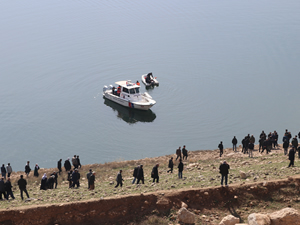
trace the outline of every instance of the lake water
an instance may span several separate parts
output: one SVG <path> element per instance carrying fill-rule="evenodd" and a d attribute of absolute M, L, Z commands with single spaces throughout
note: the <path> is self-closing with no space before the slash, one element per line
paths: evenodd
<path fill-rule="evenodd" d="M 258 136 L 262 129 L 267 132 L 278 130 L 280 141 L 285 129 L 289 129 L 293 135 L 299 132 L 300 36 L 300 1 L 293 0 L 287 1 L 243 1 L 233 0 L 223 1 L 175 0 L 157 1 L 124 0 L 110 1 L 83 0 L 45 1 L 31 0 L 23 1 L 19 0 L 11 1 L 5 0 L 0 2 L 0 90 L 1 100 L 0 119 L 1 123 L 0 138 L 1 164 L 11 162 L 13 170 L 23 170 L 27 159 L 44 167 L 55 167 L 58 159 L 80 155 L 82 164 L 95 163 L 151 157 L 174 153 L 178 146 L 186 145 L 188 150 L 216 149 L 221 140 L 225 147 L 231 147 L 231 138 L 236 135 L 239 142 L 248 133 Z M 133 111 L 104 100 L 102 96 L 103 85 L 108 85 L 120 80 L 140 80 L 141 75 L 152 71 L 161 84 L 148 92 L 158 103 L 148 112 Z M 142 84 L 142 92 L 146 91 Z"/>

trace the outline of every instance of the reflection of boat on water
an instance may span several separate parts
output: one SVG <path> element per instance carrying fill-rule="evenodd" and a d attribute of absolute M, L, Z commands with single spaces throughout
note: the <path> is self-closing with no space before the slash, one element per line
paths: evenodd
<path fill-rule="evenodd" d="M 125 122 L 133 124 L 133 123 L 140 122 L 152 122 L 155 120 L 156 116 L 151 110 L 144 111 L 132 109 L 118 104 L 104 97 L 105 101 L 104 100 L 104 104 L 110 107 L 115 111 L 115 109 L 118 113 L 117 117 L 118 117 L 125 121 Z"/>

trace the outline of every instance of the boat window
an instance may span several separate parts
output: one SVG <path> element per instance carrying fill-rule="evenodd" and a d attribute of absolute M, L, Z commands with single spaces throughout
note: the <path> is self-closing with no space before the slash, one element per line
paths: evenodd
<path fill-rule="evenodd" d="M 129 93 L 128 89 L 124 87 L 123 88 L 123 92 L 128 93 Z"/>
<path fill-rule="evenodd" d="M 135 94 L 135 90 L 134 89 L 130 89 L 130 94 Z"/>
<path fill-rule="evenodd" d="M 135 88 L 135 92 L 138 93 L 139 93 L 139 88 L 137 88 L 139 87 Z"/>

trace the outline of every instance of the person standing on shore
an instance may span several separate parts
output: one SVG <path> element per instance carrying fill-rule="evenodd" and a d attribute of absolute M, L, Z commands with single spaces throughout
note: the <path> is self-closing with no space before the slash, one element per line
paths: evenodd
<path fill-rule="evenodd" d="M 117 183 L 115 187 L 116 188 L 120 185 L 121 188 L 123 183 L 121 182 L 124 181 L 122 177 L 122 171 L 121 169 L 117 175 L 116 181 Z"/>
<path fill-rule="evenodd" d="M 11 166 L 9 162 L 8 165 L 6 167 L 8 177 L 10 177 L 10 176 L 12 172 L 13 171 Z"/>
<path fill-rule="evenodd" d="M 138 168 L 137 179 L 137 183 L 138 185 L 141 179 L 142 183 L 143 185 L 144 183 L 144 176 L 143 169 L 143 165 L 140 165 L 139 170 Z"/>
<path fill-rule="evenodd" d="M 20 195 L 22 200 L 24 199 L 23 197 L 23 193 L 24 191 L 27 196 L 28 199 L 29 197 L 29 195 L 26 188 L 27 184 L 27 182 L 23 177 L 23 175 L 21 175 L 19 181 L 18 179 L 18 184 L 20 191 Z"/>
<path fill-rule="evenodd" d="M 93 173 L 91 168 L 90 170 L 89 168 L 89 171 L 86 175 L 88 182 L 88 189 L 90 189 L 90 178 Z"/>
<path fill-rule="evenodd" d="M 41 183 L 40 190 L 47 190 L 47 176 L 45 172 L 44 175 L 42 177 Z"/>
<path fill-rule="evenodd" d="M 158 170 L 159 164 L 156 164 L 153 168 L 151 174 L 151 178 L 153 178 L 153 184 L 155 181 L 156 179 L 156 183 L 159 183 L 159 177 Z"/>
<path fill-rule="evenodd" d="M 171 172 L 172 174 L 173 170 L 173 165 L 174 167 L 173 161 L 173 157 L 171 157 L 169 161 L 168 168 L 170 168 L 167 172 L 167 173 Z"/>
<path fill-rule="evenodd" d="M 67 179 L 69 182 L 69 188 L 73 187 L 72 186 L 72 177 L 73 171 L 71 170 L 69 171 L 68 172 Z"/>
<path fill-rule="evenodd" d="M 95 180 L 95 172 L 92 172 L 92 173 L 89 180 L 89 190 L 94 190 L 95 186 L 94 184 Z"/>
<path fill-rule="evenodd" d="M 227 184 L 229 171 L 230 167 L 229 164 L 228 165 L 226 161 L 224 161 L 223 164 L 220 165 L 219 170 L 222 176 L 221 180 L 221 184 L 223 187 L 223 181 L 225 177 L 225 186 L 229 186 Z"/>
<path fill-rule="evenodd" d="M 59 171 L 59 173 L 58 171 L 59 174 L 59 176 L 62 171 L 61 167 L 62 169 L 62 159 L 60 159 L 57 163 L 57 167 Z"/>
<path fill-rule="evenodd" d="M 57 188 L 57 184 L 58 184 L 57 180 L 58 176 L 56 172 L 55 171 L 49 176 L 54 177 L 55 190 Z"/>
<path fill-rule="evenodd" d="M 37 177 L 39 176 L 38 170 L 41 168 L 37 165 L 39 164 L 36 164 L 34 170 L 34 176 Z"/>
<path fill-rule="evenodd" d="M 80 179 L 80 172 L 79 174 L 78 169 L 75 169 L 73 173 L 72 174 L 72 183 L 73 181 L 72 187 L 74 188 L 76 184 L 77 189 L 80 185 L 79 181 Z"/>
<path fill-rule="evenodd" d="M 27 163 L 25 167 L 25 173 L 27 177 L 28 177 L 31 170 L 30 165 L 29 166 L 30 162 L 28 160 Z"/>
<path fill-rule="evenodd" d="M 254 143 L 250 142 L 248 146 L 249 153 L 249 157 L 253 158 L 253 157 Z"/>
<path fill-rule="evenodd" d="M 297 139 L 297 136 L 296 136 L 293 138 L 291 143 L 295 150 L 296 151 L 298 147 L 298 139 Z M 300 156 L 300 155 L 299 156 Z M 300 158 L 300 157 L 299 157 Z"/>
<path fill-rule="evenodd" d="M 182 179 L 182 173 L 184 165 L 183 164 L 181 159 L 179 160 L 178 169 L 178 178 L 181 179 Z"/>
<path fill-rule="evenodd" d="M 2 200 L 2 194 L 4 196 L 4 200 L 6 198 L 5 189 L 4 177 L 1 177 L 0 180 L 0 200 Z"/>
<path fill-rule="evenodd" d="M 72 159 L 72 163 L 74 167 L 74 169 L 77 169 L 78 167 L 78 163 L 76 155 L 74 155 L 74 157 Z"/>
<path fill-rule="evenodd" d="M 288 158 L 290 161 L 288 168 L 289 167 L 291 166 L 294 167 L 295 151 L 294 147 L 293 146 L 291 150 L 290 148 L 289 154 L 289 158 Z"/>
<path fill-rule="evenodd" d="M 179 159 L 183 158 L 181 156 L 181 147 L 179 147 L 176 151 L 176 155 L 177 155 L 176 160 L 176 162 L 179 157 Z"/>
<path fill-rule="evenodd" d="M 234 138 L 232 140 L 233 147 L 233 151 L 236 152 L 237 151 L 236 146 L 238 141 L 237 140 L 235 135 Z"/>
<path fill-rule="evenodd" d="M 79 155 L 77 155 L 77 168 L 81 168 L 81 163 L 80 162 Z"/>
<path fill-rule="evenodd" d="M 223 154 L 223 145 L 222 140 L 219 145 L 218 146 L 218 147 L 220 151 L 220 158 Z"/>
<path fill-rule="evenodd" d="M 134 168 L 133 174 L 134 180 L 133 178 L 132 184 L 134 184 L 137 178 L 138 171 L 140 166 L 138 164 L 138 166 Z"/>
<path fill-rule="evenodd" d="M 71 165 L 70 160 L 68 157 L 66 161 L 65 159 L 64 165 L 66 172 L 70 171 L 71 169 Z"/>
<path fill-rule="evenodd" d="M 188 154 L 188 150 L 187 150 L 185 145 L 183 145 L 182 153 L 183 157 L 183 161 L 185 157 L 186 161 L 187 160 Z"/>
<path fill-rule="evenodd" d="M 6 182 L 5 183 L 6 198 L 8 201 L 10 195 L 12 198 L 12 199 L 16 199 L 15 198 L 13 194 L 12 187 L 10 179 L 10 177 L 8 177 Z"/>
<path fill-rule="evenodd" d="M 287 139 L 286 139 L 283 144 L 284 154 L 285 155 L 287 155 L 289 144 Z"/>
<path fill-rule="evenodd" d="M 3 176 L 6 181 L 6 171 L 7 173 L 5 166 L 5 164 L 2 164 L 1 170 L 2 178 Z"/>

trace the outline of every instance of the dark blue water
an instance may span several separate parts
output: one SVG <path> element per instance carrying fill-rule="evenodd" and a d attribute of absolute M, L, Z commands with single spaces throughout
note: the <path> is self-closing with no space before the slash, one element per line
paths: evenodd
<path fill-rule="evenodd" d="M 258 136 L 262 129 L 267 132 L 277 130 L 281 139 L 286 127 L 294 135 L 300 131 L 298 120 L 300 110 L 298 88 L 300 69 L 300 26 L 299 1 L 276 1 L 250 2 L 229 0 L 225 2 L 217 1 L 77 1 L 6 1 L 0 1 L 0 119 L 1 123 L 0 136 L 1 163 L 11 163 L 15 170 L 23 170 L 27 159 L 44 167 L 54 167 L 59 158 L 65 159 L 75 154 L 80 156 L 82 163 L 100 163 L 124 159 L 135 159 L 174 153 L 178 146 L 186 145 L 188 150 L 215 149 L 221 139 L 226 147 L 231 147 L 231 139 L 235 134 L 239 141 L 248 133 Z M 102 96 L 102 87 L 120 80 L 140 80 L 141 75 L 150 72 L 160 80 L 160 86 L 147 91 L 158 102 L 148 113 L 132 111 L 105 101 Z"/>

